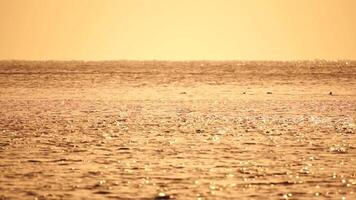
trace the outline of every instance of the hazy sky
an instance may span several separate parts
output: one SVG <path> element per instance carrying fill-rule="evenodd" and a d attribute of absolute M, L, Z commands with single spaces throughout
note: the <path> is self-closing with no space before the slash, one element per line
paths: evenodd
<path fill-rule="evenodd" d="M 197 60 L 206 59 L 217 60 L 234 60 L 238 59 L 249 60 L 260 59 L 267 60 L 306 59 L 356 59 L 356 0 L 0 0 L 0 59 L 31 59 L 40 60 L 45 59 L 66 60 L 70 59 L 89 60 L 134 59 Z"/>

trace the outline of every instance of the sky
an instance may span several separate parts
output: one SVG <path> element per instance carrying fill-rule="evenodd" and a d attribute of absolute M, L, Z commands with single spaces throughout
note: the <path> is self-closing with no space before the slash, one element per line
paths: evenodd
<path fill-rule="evenodd" d="M 356 0 L 0 0 L 0 59 L 43 60 L 199 60 L 259 60 L 356 59 Z"/>

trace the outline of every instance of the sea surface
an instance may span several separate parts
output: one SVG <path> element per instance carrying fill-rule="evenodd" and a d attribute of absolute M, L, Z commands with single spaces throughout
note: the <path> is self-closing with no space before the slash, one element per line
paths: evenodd
<path fill-rule="evenodd" d="M 278 62 L 271 61 L 225 62 L 112 61 L 98 62 L 64 61 L 0 61 L 0 200 L 15 199 L 198 199 L 356 199 L 356 61 L 329 61 L 317 60 L 312 61 Z"/>

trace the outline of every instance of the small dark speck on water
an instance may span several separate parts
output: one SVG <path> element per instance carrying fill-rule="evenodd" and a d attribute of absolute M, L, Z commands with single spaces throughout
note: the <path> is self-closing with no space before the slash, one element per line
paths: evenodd
<path fill-rule="evenodd" d="M 272 94 L 272 92 L 267 92 L 267 94 Z"/>
<path fill-rule="evenodd" d="M 194 132 L 199 133 L 204 133 L 204 130 L 200 129 L 196 129 L 196 131 Z"/>

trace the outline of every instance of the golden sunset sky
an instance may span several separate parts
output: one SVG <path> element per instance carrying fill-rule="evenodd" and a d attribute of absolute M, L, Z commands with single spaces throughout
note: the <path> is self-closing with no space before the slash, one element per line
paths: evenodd
<path fill-rule="evenodd" d="M 121 59 L 150 60 L 154 59 L 163 60 L 283 60 L 310 59 L 356 59 L 356 0 L 0 0 L 0 59 L 53 60 L 114 60 Z"/>

